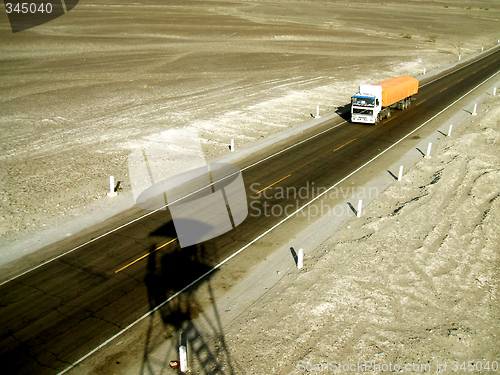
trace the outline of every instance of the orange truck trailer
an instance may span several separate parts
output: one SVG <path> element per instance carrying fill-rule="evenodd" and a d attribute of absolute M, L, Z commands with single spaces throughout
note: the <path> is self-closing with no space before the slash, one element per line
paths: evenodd
<path fill-rule="evenodd" d="M 359 92 L 351 98 L 351 122 L 362 123 L 376 124 L 384 118 L 390 118 L 391 114 L 391 109 L 397 108 L 403 110 L 410 106 L 411 101 L 418 92 L 419 84 L 418 80 L 409 76 L 401 76 L 370 85 L 361 84 L 359 88 Z"/>

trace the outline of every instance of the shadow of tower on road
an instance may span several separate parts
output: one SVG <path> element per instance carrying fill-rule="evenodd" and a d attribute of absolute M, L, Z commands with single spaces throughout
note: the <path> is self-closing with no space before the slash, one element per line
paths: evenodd
<path fill-rule="evenodd" d="M 140 374 L 168 374 L 181 373 L 178 369 L 172 370 L 169 365 L 172 360 L 178 360 L 178 349 L 180 345 L 186 345 L 188 350 L 188 362 L 191 367 L 196 368 L 196 373 L 209 374 L 234 374 L 233 366 L 230 354 L 225 341 L 219 314 L 214 299 L 214 295 L 210 281 L 217 271 L 213 271 L 181 293 L 177 293 L 212 269 L 213 264 L 203 243 L 185 248 L 176 247 L 173 251 L 160 256 L 154 250 L 148 257 L 145 281 L 147 288 L 150 311 L 155 311 L 150 315 L 146 336 Z M 211 306 L 204 306 L 209 314 L 205 313 L 196 296 L 197 292 L 206 294 L 207 290 Z M 166 341 L 168 349 L 164 350 Z M 161 356 L 157 353 L 163 350 Z"/>

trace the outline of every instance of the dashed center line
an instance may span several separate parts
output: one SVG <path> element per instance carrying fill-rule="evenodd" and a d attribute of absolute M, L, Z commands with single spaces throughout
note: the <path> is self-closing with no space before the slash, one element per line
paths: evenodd
<path fill-rule="evenodd" d="M 332 151 L 335 152 L 340 149 L 356 140 L 356 138 L 353 139 L 337 148 Z"/>
<path fill-rule="evenodd" d="M 116 274 L 127 268 L 132 265 L 145 258 L 151 254 L 151 253 L 155 252 L 177 240 L 178 239 L 177 237 L 151 251 L 137 259 L 123 267 L 115 271 L 115 275 Z"/>
<path fill-rule="evenodd" d="M 260 194 L 260 193 L 269 188 L 273 186 L 282 181 L 291 176 L 291 174 L 288 175 L 273 183 L 259 191 L 254 195 L 256 195 Z"/>

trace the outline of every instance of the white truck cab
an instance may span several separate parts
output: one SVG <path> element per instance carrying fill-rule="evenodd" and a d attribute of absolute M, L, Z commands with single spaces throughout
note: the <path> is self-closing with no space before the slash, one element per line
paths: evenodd
<path fill-rule="evenodd" d="M 382 87 L 374 85 L 360 85 L 358 93 L 351 98 L 351 121 L 353 122 L 375 124 L 379 118 L 379 114 L 382 108 Z"/>

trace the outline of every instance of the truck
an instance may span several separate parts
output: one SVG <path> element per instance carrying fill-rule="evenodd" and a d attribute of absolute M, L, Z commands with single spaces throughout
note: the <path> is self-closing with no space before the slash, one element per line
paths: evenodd
<path fill-rule="evenodd" d="M 376 125 L 382 119 L 391 117 L 391 109 L 395 108 L 402 110 L 408 108 L 418 91 L 419 85 L 419 81 L 413 77 L 407 76 L 402 76 L 390 79 L 372 85 L 364 84 L 359 85 L 359 92 L 351 97 L 351 122 L 358 123 L 372 124 Z"/>

